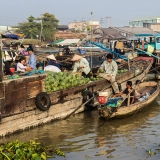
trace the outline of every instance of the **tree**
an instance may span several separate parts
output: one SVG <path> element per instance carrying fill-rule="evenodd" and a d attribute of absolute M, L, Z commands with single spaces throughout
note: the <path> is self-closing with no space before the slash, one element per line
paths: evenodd
<path fill-rule="evenodd" d="M 36 38 L 40 31 L 40 23 L 37 23 L 35 20 L 37 19 L 32 16 L 28 17 L 28 22 L 19 23 L 18 26 L 15 27 L 18 28 L 17 31 L 19 33 L 23 33 L 25 36 L 25 38 Z"/>
<path fill-rule="evenodd" d="M 47 42 L 53 41 L 55 32 L 58 25 L 58 21 L 53 14 L 45 13 L 40 16 L 42 17 L 36 18 L 31 15 L 27 20 L 28 20 L 27 22 L 19 23 L 17 27 L 16 25 L 17 31 L 19 33 L 23 33 L 25 36 L 25 38 L 37 38 L 37 35 L 40 36 L 41 29 L 42 31 L 42 39 L 45 41 L 49 41 Z"/>
<path fill-rule="evenodd" d="M 45 13 L 44 13 L 41 18 L 42 18 L 42 29 L 43 27 L 42 33 L 42 37 L 44 41 L 46 41 L 50 42 L 54 40 L 54 34 L 56 33 L 56 29 L 58 25 L 58 21 L 59 23 L 58 18 L 57 20 L 53 14 Z"/>

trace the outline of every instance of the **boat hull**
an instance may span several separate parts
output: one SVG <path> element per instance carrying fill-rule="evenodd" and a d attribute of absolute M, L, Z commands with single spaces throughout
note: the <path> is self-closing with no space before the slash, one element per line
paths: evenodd
<path fill-rule="evenodd" d="M 150 87 L 152 86 L 157 88 L 156 89 L 155 92 L 151 95 L 146 100 L 139 102 L 136 103 L 128 106 L 124 106 L 117 109 L 117 111 L 110 115 L 112 116 L 109 116 L 109 119 L 122 118 L 124 118 L 135 114 L 139 112 L 148 106 L 148 107 L 152 107 L 153 106 L 149 106 L 157 97 L 159 95 L 160 89 L 156 82 L 145 82 L 136 87 L 142 87 L 142 85 Z M 108 119 L 108 110 L 103 107 L 99 107 L 101 108 L 98 108 L 98 110 L 100 117 Z"/>
<path fill-rule="evenodd" d="M 103 79 L 98 81 L 93 82 L 65 90 L 54 92 L 48 94 L 51 101 L 51 105 L 48 111 L 41 111 L 36 107 L 35 100 L 36 96 L 41 92 L 45 92 L 45 87 L 44 82 L 46 75 L 33 75 L 35 76 L 23 77 L 18 79 L 6 80 L 0 83 L 0 88 L 2 92 L 0 92 L 0 112 L 1 118 L 0 125 L 1 129 L 0 136 L 2 136 L 27 129 L 33 127 L 56 120 L 63 119 L 73 112 L 77 107 L 83 103 L 83 92 L 86 88 L 93 93 L 95 93 L 104 89 L 108 89 L 107 90 L 109 94 L 113 94 L 112 88 L 109 82 Z M 151 63 L 147 65 L 146 69 L 135 76 L 134 73 L 129 79 L 127 74 L 122 74 L 122 80 L 121 77 L 118 81 L 122 88 L 124 88 L 127 80 L 131 80 L 134 84 L 137 80 L 141 80 L 149 70 L 151 66 Z M 82 112 L 87 108 L 84 106 L 75 112 L 78 113 Z"/>

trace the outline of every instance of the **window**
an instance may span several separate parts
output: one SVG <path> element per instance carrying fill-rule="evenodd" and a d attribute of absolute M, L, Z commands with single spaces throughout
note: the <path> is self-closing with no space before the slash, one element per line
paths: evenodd
<path fill-rule="evenodd" d="M 158 37 L 156 39 L 158 44 L 159 42 L 160 44 L 160 37 Z"/>

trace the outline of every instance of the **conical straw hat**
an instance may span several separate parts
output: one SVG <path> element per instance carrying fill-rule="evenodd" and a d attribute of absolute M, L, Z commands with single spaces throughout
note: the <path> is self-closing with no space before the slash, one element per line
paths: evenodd
<path fill-rule="evenodd" d="M 74 61 L 80 60 L 82 57 L 83 56 L 76 55 L 75 54 L 71 60 Z"/>
<path fill-rule="evenodd" d="M 47 58 L 52 60 L 56 60 L 55 56 L 53 54 L 48 56 L 47 57 Z"/>

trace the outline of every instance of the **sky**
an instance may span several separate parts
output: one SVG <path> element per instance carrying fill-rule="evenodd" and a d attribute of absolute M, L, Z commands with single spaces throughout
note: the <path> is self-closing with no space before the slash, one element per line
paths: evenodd
<path fill-rule="evenodd" d="M 139 18 L 142 18 L 158 16 L 160 17 L 160 0 L 151 0 L 153 1 L 145 0 L 0 0 L 1 7 L 0 12 L 0 26 L 10 26 L 17 25 L 18 23 L 27 21 L 27 18 L 31 15 L 35 17 L 38 17 L 46 12 L 56 15 L 55 16 L 59 21 L 59 25 L 68 25 L 68 23 L 75 21 L 90 21 L 92 20 L 101 22 L 101 27 L 107 27 L 107 17 L 111 17 L 110 22 L 110 26 L 114 27 L 127 26 L 129 25 L 129 21 Z M 91 12 L 93 13 L 91 16 Z"/>

